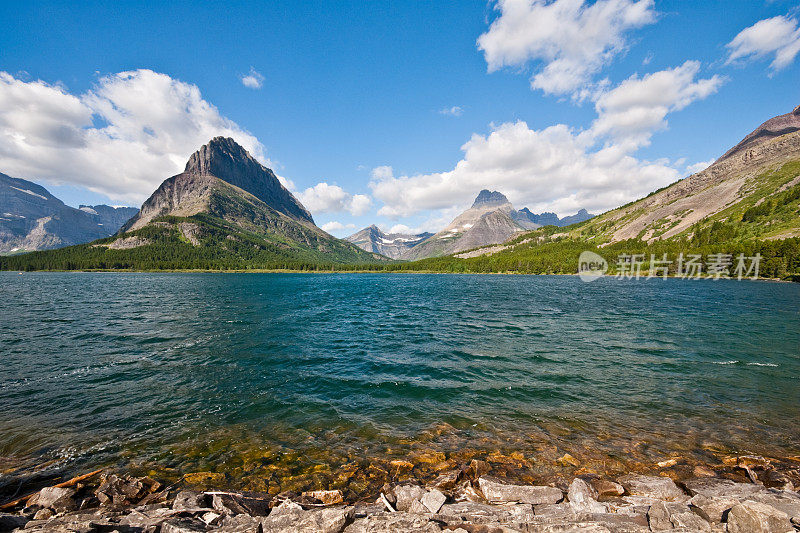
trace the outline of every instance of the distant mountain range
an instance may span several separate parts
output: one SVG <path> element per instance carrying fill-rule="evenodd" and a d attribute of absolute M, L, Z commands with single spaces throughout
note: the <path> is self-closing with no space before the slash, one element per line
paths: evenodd
<path fill-rule="evenodd" d="M 333 237 L 316 226 L 310 213 L 279 181 L 273 172 L 262 165 L 231 138 L 215 137 L 190 157 L 183 172 L 166 179 L 114 236 L 81 245 L 30 254 L 31 260 L 47 269 L 67 264 L 69 268 L 201 269 L 288 268 L 317 268 L 321 265 L 374 263 L 386 258 L 364 251 L 350 243 Z M 88 209 L 77 212 L 88 214 Z"/>
<path fill-rule="evenodd" d="M 376 226 L 372 225 L 346 238 L 346 240 L 354 244 L 365 251 L 377 253 L 393 259 L 400 259 L 404 257 L 410 249 L 434 235 L 428 232 L 417 234 L 385 233 Z"/>
<path fill-rule="evenodd" d="M 274 176 L 231 139 L 215 138 L 191 157 L 184 173 L 168 178 L 118 234 L 83 245 L 0 257 L 0 269 L 217 269 L 264 268 L 426 270 L 469 272 L 575 273 L 579 253 L 589 249 L 608 256 L 610 264 L 617 254 L 693 253 L 706 255 L 720 253 L 763 254 L 761 275 L 800 280 L 800 106 L 793 111 L 766 121 L 709 167 L 641 199 L 594 217 L 582 210 L 572 217 L 557 218 L 553 213 L 532 214 L 528 209 L 515 210 L 501 192 L 482 190 L 471 207 L 434 235 L 388 235 L 373 226 L 349 238 L 370 251 L 333 237 L 316 227 L 309 213 Z M 0 175 L 0 228 L 4 245 L 22 249 L 21 241 L 27 239 L 31 246 L 54 246 L 99 230 L 105 207 L 68 208 L 38 185 Z M 388 256 L 408 259 L 438 257 L 427 262 L 379 265 Z"/>
<path fill-rule="evenodd" d="M 526 208 L 517 212 L 504 194 L 484 189 L 480 192 L 471 207 L 453 220 L 446 228 L 435 234 L 426 233 L 414 235 L 397 234 L 387 235 L 374 225 L 364 229 L 346 238 L 364 250 L 376 252 L 391 258 L 411 260 L 453 254 L 466 250 L 483 246 L 502 243 L 521 232 L 538 228 L 545 225 L 563 226 L 587 220 L 593 216 L 582 209 L 576 215 L 560 218 L 554 213 L 533 214 Z"/>
<path fill-rule="evenodd" d="M 43 187 L 30 181 L 14 178 L 0 173 L 0 253 L 14 253 L 55 248 L 87 242 L 115 234 L 123 224 L 137 213 L 139 209 L 128 207 L 113 207 L 106 205 L 82 205 L 77 209 L 66 205 Z"/>

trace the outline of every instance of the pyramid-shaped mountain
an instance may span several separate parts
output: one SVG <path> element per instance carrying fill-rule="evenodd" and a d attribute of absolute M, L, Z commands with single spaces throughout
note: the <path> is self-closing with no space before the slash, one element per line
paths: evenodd
<path fill-rule="evenodd" d="M 369 263 L 385 259 L 332 236 L 316 226 L 310 213 L 280 182 L 272 171 L 261 164 L 231 138 L 216 137 L 191 155 L 183 172 L 165 180 L 144 203 L 138 214 L 127 222 L 115 236 L 84 245 L 46 252 L 31 258 L 35 268 L 58 268 L 67 263 L 69 268 L 198 269 L 248 269 L 317 268 L 321 265 Z"/>
<path fill-rule="evenodd" d="M 503 243 L 523 231 L 535 229 L 547 224 L 568 225 L 593 217 L 582 209 L 578 214 L 560 219 L 553 213 L 546 213 L 539 215 L 530 212 L 527 208 L 517 211 L 505 195 L 500 192 L 483 189 L 477 196 L 471 207 L 456 217 L 447 227 L 403 254 L 402 259 L 420 259 L 458 253 L 463 251 L 485 246 Z"/>
<path fill-rule="evenodd" d="M 231 138 L 217 137 L 191 155 L 183 172 L 166 180 L 162 184 L 143 205 L 139 214 L 124 227 L 123 231 L 141 228 L 157 217 L 166 215 L 189 216 L 206 211 L 212 212 L 224 218 L 236 215 L 220 211 L 226 197 L 233 195 L 243 198 L 258 200 L 273 211 L 307 226 L 315 227 L 312 216 L 305 208 L 280 182 L 272 171 L 261 164 Z"/>

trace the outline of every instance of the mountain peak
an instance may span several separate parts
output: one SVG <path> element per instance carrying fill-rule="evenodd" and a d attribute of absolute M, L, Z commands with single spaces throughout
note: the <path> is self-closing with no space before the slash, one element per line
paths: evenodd
<path fill-rule="evenodd" d="M 478 195 L 473 203 L 472 207 L 490 206 L 495 205 L 500 206 L 509 203 L 509 201 L 505 195 L 497 191 L 490 191 L 487 189 L 483 189 Z"/>
<path fill-rule="evenodd" d="M 762 124 L 755 130 L 748 135 L 738 144 L 726 152 L 718 161 L 728 158 L 743 151 L 756 147 L 771 139 L 779 137 L 793 132 L 800 131 L 800 105 L 791 112 L 772 118 Z"/>
<path fill-rule="evenodd" d="M 198 174 L 210 174 L 225 180 L 223 175 L 231 170 L 231 163 L 249 166 L 262 166 L 247 151 L 232 138 L 217 136 L 201 147 L 189 158 L 184 172 Z"/>
<path fill-rule="evenodd" d="M 279 181 L 273 171 L 260 163 L 243 147 L 232 138 L 219 136 L 212 139 L 191 155 L 186 165 L 184 173 L 195 175 L 210 175 L 236 186 L 254 195 L 274 209 L 298 220 L 313 223 L 313 218 L 305 208 Z"/>

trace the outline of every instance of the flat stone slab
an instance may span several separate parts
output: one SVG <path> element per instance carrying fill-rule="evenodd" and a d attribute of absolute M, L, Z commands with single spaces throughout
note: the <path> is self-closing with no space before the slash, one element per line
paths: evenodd
<path fill-rule="evenodd" d="M 633 474 L 618 479 L 618 482 L 623 486 L 627 493 L 634 495 L 639 495 L 666 501 L 673 501 L 681 498 L 685 496 L 684 492 L 668 477 L 639 475 Z"/>
<path fill-rule="evenodd" d="M 747 483 L 737 483 L 727 479 L 703 477 L 687 480 L 683 484 L 692 496 L 699 494 L 708 497 L 735 497 L 739 498 L 755 494 L 765 490 L 763 486 Z"/>
<path fill-rule="evenodd" d="M 561 490 L 557 488 L 548 486 L 539 486 L 517 485 L 506 484 L 492 478 L 482 477 L 478 480 L 479 488 L 488 501 L 493 502 L 513 502 L 526 503 L 534 505 L 545 504 L 549 503 L 552 504 L 557 503 L 562 500 L 564 496 Z"/>

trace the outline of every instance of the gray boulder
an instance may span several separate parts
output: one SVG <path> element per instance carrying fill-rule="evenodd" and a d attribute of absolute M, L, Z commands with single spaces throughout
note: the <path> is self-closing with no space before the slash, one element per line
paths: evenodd
<path fill-rule="evenodd" d="M 454 525 L 465 522 L 476 524 L 500 523 L 504 524 L 522 522 L 527 522 L 533 519 L 535 515 L 533 506 L 526 504 L 502 505 L 502 506 L 471 502 L 462 502 L 443 505 L 437 514 L 433 515 L 433 519 L 450 525 Z"/>
<path fill-rule="evenodd" d="M 696 532 L 711 531 L 711 524 L 693 512 L 688 511 L 672 514 L 670 519 L 674 529 L 683 529 Z"/>
<path fill-rule="evenodd" d="M 771 491 L 755 494 L 747 499 L 766 504 L 787 514 L 793 522 L 800 522 L 800 494 L 791 491 L 769 490 Z"/>
<path fill-rule="evenodd" d="M 212 510 L 209 505 L 209 499 L 207 495 L 203 493 L 194 491 L 181 491 L 176 496 L 172 506 L 173 510 L 192 513 L 197 513 L 203 511 L 207 511 Z"/>
<path fill-rule="evenodd" d="M 387 512 L 369 516 L 358 519 L 344 529 L 344 533 L 402 533 L 409 532 L 432 533 L 437 533 L 442 531 L 438 524 L 430 520 L 424 516 L 400 512 L 394 513 Z"/>
<path fill-rule="evenodd" d="M 28 518 L 24 516 L 4 513 L 0 513 L 0 532 L 4 532 L 11 531 L 17 528 L 23 528 L 29 520 Z"/>
<path fill-rule="evenodd" d="M 633 474 L 618 479 L 618 481 L 625 489 L 629 494 L 645 496 L 659 500 L 670 501 L 678 500 L 685 496 L 683 492 L 670 478 L 661 476 L 650 476 Z"/>
<path fill-rule="evenodd" d="M 764 490 L 763 486 L 747 483 L 737 483 L 727 479 L 703 477 L 688 480 L 683 483 L 690 495 L 694 496 L 699 494 L 708 497 L 726 497 L 743 498 Z"/>
<path fill-rule="evenodd" d="M 354 507 L 323 508 L 306 511 L 299 505 L 288 500 L 273 509 L 269 516 L 261 519 L 261 526 L 264 533 L 340 533 L 354 517 Z"/>
<path fill-rule="evenodd" d="M 564 496 L 560 489 L 548 486 L 534 486 L 506 484 L 493 478 L 485 477 L 481 477 L 478 481 L 479 487 L 485 498 L 491 502 L 513 502 L 526 503 L 534 505 L 551 503 L 552 504 L 560 502 Z"/>
<path fill-rule="evenodd" d="M 400 485 L 394 488 L 393 492 L 395 499 L 395 508 L 399 511 L 406 511 L 410 509 L 413 501 L 420 500 L 426 493 L 425 489 L 419 486 L 413 485 Z"/>
<path fill-rule="evenodd" d="M 193 518 L 173 518 L 163 523 L 160 528 L 161 533 L 187 533 L 206 532 L 206 524 L 201 520 Z"/>
<path fill-rule="evenodd" d="M 732 507 L 727 516 L 727 533 L 785 533 L 795 531 L 787 514 L 761 502 L 745 501 Z"/>
<path fill-rule="evenodd" d="M 707 497 L 699 494 L 691 498 L 689 503 L 693 511 L 711 523 L 720 523 L 724 521 L 728 511 L 741 500 L 736 498 L 716 497 Z"/>
<path fill-rule="evenodd" d="M 77 509 L 77 503 L 74 499 L 76 491 L 70 488 L 46 487 L 29 499 L 28 506 L 37 506 L 52 509 L 58 513 L 69 511 Z"/>
<path fill-rule="evenodd" d="M 240 514 L 233 517 L 225 517 L 222 521 L 221 526 L 213 530 L 216 533 L 262 533 L 261 518 Z"/>
<path fill-rule="evenodd" d="M 446 502 L 447 498 L 442 492 L 437 489 L 432 489 L 423 496 L 420 501 L 431 513 L 437 513 L 441 509 L 442 505 Z"/>
<path fill-rule="evenodd" d="M 576 513 L 604 513 L 608 512 L 607 506 L 596 501 L 597 496 L 597 492 L 584 481 L 576 477 L 570 485 L 567 496 L 571 507 Z"/>

